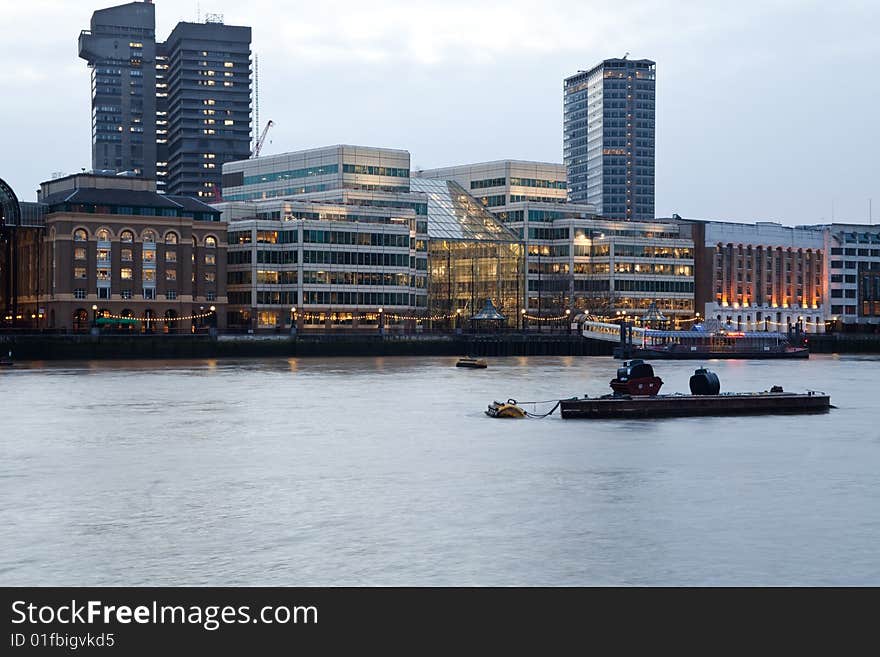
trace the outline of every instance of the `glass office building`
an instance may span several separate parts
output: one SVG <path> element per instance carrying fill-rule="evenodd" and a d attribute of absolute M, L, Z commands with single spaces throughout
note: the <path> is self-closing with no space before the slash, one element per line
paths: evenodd
<path fill-rule="evenodd" d="M 470 317 L 479 311 L 487 299 L 491 299 L 510 327 L 515 327 L 519 319 L 524 283 L 524 251 L 520 239 L 462 187 L 453 181 L 413 179 L 411 183 L 412 191 L 424 193 L 427 197 L 428 219 L 428 289 L 429 316 L 439 318 L 433 322 L 433 326 L 465 326 Z"/>
<path fill-rule="evenodd" d="M 631 60 L 624 58 L 605 60 L 588 71 L 581 71 L 564 81 L 564 162 L 566 167 L 571 203 L 593 203 L 598 214 L 611 219 L 650 220 L 655 217 L 655 88 L 656 64 L 649 60 Z"/>

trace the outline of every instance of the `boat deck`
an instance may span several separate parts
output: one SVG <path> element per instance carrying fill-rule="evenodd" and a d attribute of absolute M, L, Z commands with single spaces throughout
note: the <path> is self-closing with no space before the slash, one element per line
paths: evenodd
<path fill-rule="evenodd" d="M 794 393 L 763 392 L 759 393 L 729 393 L 717 395 L 689 395 L 681 394 L 649 396 L 610 396 L 595 398 L 584 397 L 561 400 L 560 406 L 562 419 L 648 418 L 729 415 L 801 413 L 822 413 L 831 410 L 830 396 L 822 392 Z"/>

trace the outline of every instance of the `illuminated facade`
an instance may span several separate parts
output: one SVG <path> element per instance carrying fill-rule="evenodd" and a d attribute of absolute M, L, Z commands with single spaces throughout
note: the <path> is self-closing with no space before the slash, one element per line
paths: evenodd
<path fill-rule="evenodd" d="M 825 303 L 825 237 L 822 227 L 788 227 L 772 222 L 760 222 L 753 224 L 680 220 L 682 224 L 691 225 L 695 247 L 695 300 L 698 310 L 706 317 L 716 318 L 741 330 L 784 330 L 801 322 L 807 332 L 823 332 L 827 311 Z"/>
<path fill-rule="evenodd" d="M 362 329 L 379 325 L 379 308 L 383 310 L 383 325 L 389 329 L 407 325 L 401 318 L 424 313 L 427 307 L 426 293 L 427 253 L 424 221 L 411 209 L 356 206 L 338 202 L 273 199 L 264 201 L 222 203 L 223 216 L 229 220 L 228 291 L 228 323 L 231 328 L 266 330 L 289 329 L 295 321 L 299 329 Z"/>
<path fill-rule="evenodd" d="M 413 317 L 427 315 L 428 205 L 426 195 L 410 191 L 408 151 L 339 145 L 229 163 L 223 167 L 224 202 L 216 205 L 228 221 L 231 248 L 229 258 L 230 326 L 260 330 L 288 330 L 294 321 L 299 329 L 374 329 L 380 324 L 389 331 L 414 327 Z"/>
<path fill-rule="evenodd" d="M 46 214 L 33 281 L 29 282 L 19 301 L 22 315 L 38 317 L 38 327 L 65 331 L 86 332 L 95 327 L 132 332 L 186 333 L 215 326 L 222 329 L 225 323 L 226 229 L 218 211 L 192 198 L 156 194 L 154 181 L 138 178 L 79 174 L 43 183 L 38 197 Z"/>
<path fill-rule="evenodd" d="M 429 315 L 438 318 L 431 323 L 435 326 L 466 326 L 469 319 L 481 309 L 486 299 L 491 299 L 496 308 L 506 319 L 508 328 L 516 327 L 519 321 L 524 285 L 524 249 L 520 239 L 462 187 L 453 181 L 421 179 L 412 180 L 412 190 L 426 195 L 428 206 L 428 291 Z"/>
<path fill-rule="evenodd" d="M 571 203 L 591 203 L 600 215 L 608 218 L 634 220 L 652 220 L 655 216 L 655 92 L 656 64 L 652 60 L 607 59 L 589 70 L 579 72 L 564 81 L 564 156 Z"/>
<path fill-rule="evenodd" d="M 670 222 L 641 222 L 628 225 L 598 217 L 594 205 L 567 203 L 566 167 L 558 164 L 512 160 L 504 160 L 420 171 L 416 175 L 425 179 L 453 180 L 466 189 L 522 240 L 526 249 L 526 280 L 523 303 L 530 316 L 561 316 L 567 309 L 614 315 L 618 310 L 633 314 L 642 314 L 653 300 L 669 316 L 691 316 L 693 312 L 693 252 L 689 229 Z"/>

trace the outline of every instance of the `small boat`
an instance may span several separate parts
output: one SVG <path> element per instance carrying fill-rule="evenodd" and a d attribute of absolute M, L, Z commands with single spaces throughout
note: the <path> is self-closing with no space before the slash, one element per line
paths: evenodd
<path fill-rule="evenodd" d="M 495 418 L 523 418 L 526 414 L 522 408 L 516 405 L 515 400 L 510 399 L 506 402 L 501 402 L 495 401 L 489 405 L 485 413 L 489 416 Z"/>
<path fill-rule="evenodd" d="M 455 367 L 470 368 L 481 369 L 487 367 L 487 361 L 483 359 L 479 359 L 470 357 L 463 357 L 458 360 Z"/>

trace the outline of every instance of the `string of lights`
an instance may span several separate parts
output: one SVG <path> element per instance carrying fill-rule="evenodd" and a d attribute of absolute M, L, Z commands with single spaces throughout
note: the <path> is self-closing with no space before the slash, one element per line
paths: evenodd
<path fill-rule="evenodd" d="M 121 320 L 132 320 L 142 322 L 176 321 L 187 321 L 211 317 L 215 313 L 211 312 L 202 314 L 176 317 L 160 317 L 156 316 L 146 317 L 141 317 L 118 315 L 107 313 L 101 315 L 97 318 L 99 319 L 103 318 Z"/>
<path fill-rule="evenodd" d="M 531 315 L 527 313 L 522 313 L 523 317 L 531 321 L 543 322 L 547 322 L 560 321 L 570 317 L 570 313 L 558 316 L 539 316 Z"/>

